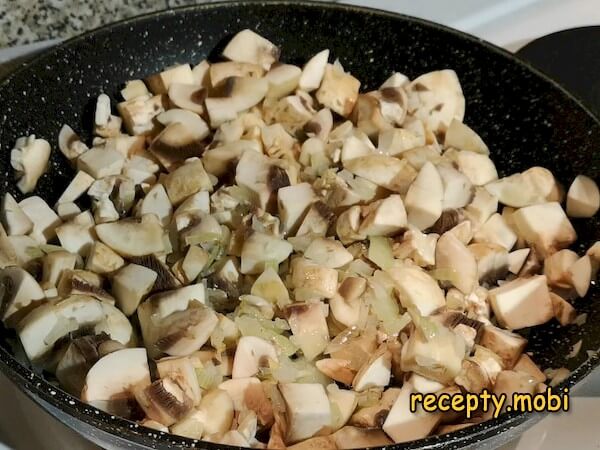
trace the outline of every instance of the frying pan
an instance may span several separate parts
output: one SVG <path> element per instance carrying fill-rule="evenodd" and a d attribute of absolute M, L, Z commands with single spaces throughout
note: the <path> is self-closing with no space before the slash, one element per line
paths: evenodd
<path fill-rule="evenodd" d="M 113 24 L 70 40 L 10 74 L 0 84 L 0 173 L 4 173 L 3 188 L 20 199 L 9 163 L 9 150 L 18 137 L 34 133 L 56 144 L 59 128 L 66 122 L 90 141 L 94 99 L 103 91 L 115 101 L 124 80 L 143 77 L 177 62 L 193 62 L 217 57 L 227 39 L 241 29 L 251 28 L 282 47 L 283 60 L 298 64 L 326 47 L 363 83 L 362 90 L 375 88 L 395 70 L 412 77 L 424 72 L 452 67 L 460 77 L 467 104 L 465 122 L 474 128 L 489 146 L 501 176 L 539 164 L 550 169 L 566 185 L 580 172 L 597 179 L 600 173 L 600 123 L 586 108 L 553 81 L 501 49 L 467 35 L 418 19 L 369 9 L 333 4 L 277 1 L 265 3 L 259 2 L 213 3 L 152 14 Z M 226 448 L 159 433 L 101 412 L 66 394 L 32 370 L 11 343 L 15 335 L 3 329 L 0 335 L 0 369 L 35 402 L 62 421 L 104 448 L 168 449 L 192 447 L 209 449 Z M 600 291 L 593 285 L 587 297 L 574 303 L 579 313 L 587 313 L 587 322 L 581 326 L 560 327 L 554 322 L 524 332 L 535 361 L 544 368 L 566 367 L 573 372 L 561 386 L 572 387 L 599 364 L 595 351 L 600 347 Z M 540 419 L 539 414 L 507 413 L 494 420 L 447 435 L 437 436 L 388 448 L 401 449 L 426 449 L 491 448 L 504 443 Z M 60 153 L 54 150 L 47 174 L 40 181 L 36 193 L 53 205 L 74 173 Z M 575 222 L 581 252 L 600 237 L 600 224 L 596 219 Z M 567 358 L 572 346 L 582 339 L 582 349 L 576 357 Z"/>

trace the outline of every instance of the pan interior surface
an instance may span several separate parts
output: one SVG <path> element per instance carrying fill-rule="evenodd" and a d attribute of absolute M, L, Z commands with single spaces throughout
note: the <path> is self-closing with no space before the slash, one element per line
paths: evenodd
<path fill-rule="evenodd" d="M 361 92 L 377 87 L 395 70 L 411 78 L 428 71 L 450 68 L 458 73 L 467 103 L 465 121 L 486 141 L 501 176 L 536 166 L 545 166 L 567 187 L 576 175 L 585 174 L 595 179 L 600 176 L 600 124 L 580 104 L 553 83 L 506 53 L 474 38 L 419 20 L 397 15 L 340 5 L 270 2 L 208 4 L 150 15 L 116 24 L 76 38 L 38 58 L 0 83 L 0 147 L 4 157 L 0 159 L 0 173 L 4 174 L 4 190 L 22 199 L 14 181 L 9 155 L 16 138 L 32 134 L 46 139 L 54 146 L 50 166 L 34 193 L 53 205 L 75 173 L 57 149 L 58 132 L 63 124 L 68 124 L 88 142 L 91 138 L 92 115 L 96 97 L 103 92 L 110 96 L 114 106 L 120 99 L 119 92 L 125 81 L 146 76 L 176 63 L 196 63 L 205 58 L 215 60 L 229 38 L 242 29 L 251 28 L 282 48 L 282 61 L 299 64 L 325 47 L 362 83 Z M 147 431 L 128 421 L 111 417 L 73 399 L 31 372 L 10 344 L 11 334 L 5 330 L 0 341 L 0 367 L 31 396 L 110 435 L 119 436 L 143 448 L 177 448 L 191 445 L 192 441 Z M 581 326 L 560 327 L 555 321 L 525 332 L 534 360 L 544 368 L 567 367 L 572 373 L 564 386 L 571 386 L 597 365 L 598 359 L 594 352 L 600 347 L 600 329 L 593 324 L 600 322 L 600 290 L 593 284 L 587 297 L 574 303 L 578 313 L 587 313 L 587 321 Z M 495 420 L 443 437 L 432 437 L 396 448 L 459 448 L 479 442 L 532 418 L 525 415 L 506 415 Z M 578 253 L 600 238 L 600 222 L 595 218 L 572 221 L 578 233 Z M 581 339 L 583 345 L 577 357 L 567 358 L 573 345 Z M 203 442 L 204 448 L 224 448 Z"/>

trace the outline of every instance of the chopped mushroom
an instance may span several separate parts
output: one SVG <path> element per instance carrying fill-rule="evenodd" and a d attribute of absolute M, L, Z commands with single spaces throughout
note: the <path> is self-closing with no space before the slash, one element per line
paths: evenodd
<path fill-rule="evenodd" d="M 325 71 L 320 86 L 316 93 L 316 98 L 321 104 L 344 117 L 348 117 L 352 111 L 358 97 L 358 93 L 360 86 L 360 81 L 344 71 L 339 65 L 326 64 Z"/>
<path fill-rule="evenodd" d="M 575 241 L 577 237 L 576 233 L 565 213 L 559 204 L 555 202 L 551 202 L 525 207 L 518 210 L 512 215 L 517 231 L 517 234 L 534 247 L 541 256 L 546 257 L 559 250 L 567 247 Z"/>
<path fill-rule="evenodd" d="M 5 230 L 8 235 L 25 235 L 31 232 L 33 228 L 33 221 L 24 213 L 22 209 L 10 193 L 5 193 L 0 210 L 2 224 Z"/>
<path fill-rule="evenodd" d="M 260 65 L 267 71 L 279 58 L 280 50 L 272 43 L 263 37 L 251 30 L 245 29 L 234 36 L 223 51 L 223 56 L 233 61 L 250 63 Z"/>
<path fill-rule="evenodd" d="M 442 212 L 442 204 L 444 196 L 444 190 L 441 178 L 434 165 L 428 162 L 423 166 L 418 175 L 411 185 L 406 195 L 405 201 L 408 217 L 408 222 L 422 230 L 429 228 L 437 221 Z"/>
<path fill-rule="evenodd" d="M 410 394 L 539 392 L 565 378 L 569 371 L 538 366 L 522 330 L 554 319 L 562 326 L 584 323 L 586 314 L 577 314 L 575 298 L 587 296 L 600 268 L 600 242 L 583 252 L 568 217 L 589 218 L 597 213 L 600 195 L 594 179 L 577 175 L 566 196 L 558 177 L 538 166 L 499 178 L 487 144 L 464 119 L 466 102 L 456 72 L 446 69 L 412 78 L 395 71 L 379 88 L 359 93 L 361 83 L 324 49 L 303 65 L 279 62 L 279 48 L 247 28 L 225 44 L 222 62 L 176 65 L 125 84 L 114 115 L 108 95 L 95 93 L 91 148 L 66 124 L 58 134 L 58 148 L 75 171 L 52 209 L 40 196 L 17 197 L 5 192 L 0 208 L 0 293 L 2 323 L 16 335 L 30 364 L 54 375 L 63 389 L 104 410 L 160 431 L 220 445 L 258 448 L 323 449 L 386 446 L 462 429 L 491 417 L 491 410 L 465 421 L 460 414 L 410 410 Z M 11 156 L 22 193 L 32 192 L 47 166 L 51 145 L 33 136 L 18 139 Z M 577 342 L 566 359 L 576 356 L 582 342 Z"/>
<path fill-rule="evenodd" d="M 97 361 L 90 369 L 86 377 L 85 384 L 81 396 L 83 400 L 108 412 L 114 414 L 121 407 L 133 398 L 133 388 L 150 385 L 150 373 L 145 348 L 131 348 L 110 353 Z"/>
<path fill-rule="evenodd" d="M 441 419 L 440 413 L 428 413 L 423 410 L 419 410 L 415 412 L 410 412 L 410 397 L 414 390 L 410 383 L 404 383 L 401 389 L 400 393 L 389 412 L 385 421 L 382 426 L 383 431 L 392 438 L 395 443 L 405 442 L 425 437 L 431 433 Z"/>
<path fill-rule="evenodd" d="M 326 392 L 322 385 L 311 383 L 286 383 L 278 385 L 286 406 L 288 419 L 289 423 L 286 438 L 286 442 L 291 444 L 313 436 L 326 427 L 330 426 L 331 422 L 331 412 L 329 400 Z"/>
<path fill-rule="evenodd" d="M 589 218 L 594 216 L 600 207 L 600 192 L 596 183 L 593 179 L 583 175 L 578 175 L 573 182 L 570 187 L 567 194 L 567 203 L 566 207 L 567 215 L 571 217 L 582 218 Z"/>
<path fill-rule="evenodd" d="M 10 156 L 10 164 L 17 173 L 19 179 L 17 186 L 21 192 L 25 194 L 32 192 L 35 188 L 39 179 L 46 171 L 51 150 L 50 145 L 45 139 L 36 139 L 35 135 L 30 135 L 32 136 L 19 138 L 15 144 Z"/>

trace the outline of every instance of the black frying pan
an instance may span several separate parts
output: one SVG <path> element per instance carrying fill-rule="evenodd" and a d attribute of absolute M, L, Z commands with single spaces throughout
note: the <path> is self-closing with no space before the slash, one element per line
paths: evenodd
<path fill-rule="evenodd" d="M 281 1 L 270 3 L 215 3 L 148 15 L 102 28 L 69 41 L 14 72 L 0 83 L 0 148 L 5 157 L 0 160 L 0 173 L 4 174 L 3 188 L 20 198 L 13 180 L 8 154 L 17 137 L 34 133 L 55 144 L 60 126 L 67 123 L 89 140 L 93 101 L 100 92 L 106 92 L 115 100 L 124 80 L 146 76 L 176 62 L 196 62 L 208 56 L 215 57 L 228 37 L 245 28 L 254 29 L 282 47 L 284 60 L 298 64 L 323 48 L 329 48 L 345 67 L 361 80 L 365 90 L 376 87 L 395 70 L 412 77 L 435 69 L 452 68 L 459 74 L 467 102 L 466 122 L 476 130 L 488 144 L 501 176 L 539 164 L 551 169 L 562 183 L 567 184 L 580 172 L 597 179 L 600 173 L 600 123 L 577 101 L 559 86 L 507 52 L 467 35 L 421 20 L 395 14 L 342 5 Z M 170 435 L 162 435 L 125 420 L 109 416 L 67 395 L 30 370 L 8 345 L 10 334 L 5 331 L 0 340 L 0 369 L 21 389 L 48 411 L 95 442 L 107 448 L 147 448 L 160 449 L 190 447 L 195 442 Z M 600 291 L 593 285 L 588 297 L 575 302 L 578 311 L 589 314 L 584 326 L 559 327 L 555 322 L 525 332 L 536 362 L 545 368 L 566 367 L 573 371 L 563 385 L 571 387 L 598 365 L 599 358 L 586 352 L 600 347 Z M 529 414 L 505 414 L 497 419 L 449 435 L 433 437 L 394 447 L 399 449 L 482 448 L 500 445 L 530 426 L 540 417 Z M 53 204 L 71 178 L 73 172 L 58 151 L 54 151 L 49 172 L 41 179 L 36 193 Z M 575 221 L 581 251 L 600 237 L 599 222 L 595 220 Z M 567 359 L 571 346 L 581 339 L 583 343 L 581 352 L 575 358 Z M 196 448 L 216 449 L 224 446 L 195 443 Z"/>

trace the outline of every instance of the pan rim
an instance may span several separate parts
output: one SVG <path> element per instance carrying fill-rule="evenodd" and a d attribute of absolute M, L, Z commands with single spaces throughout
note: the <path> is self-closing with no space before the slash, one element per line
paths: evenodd
<path fill-rule="evenodd" d="M 46 59 L 51 59 L 57 53 L 70 48 L 90 38 L 107 31 L 167 16 L 184 14 L 188 11 L 202 11 L 242 7 L 247 4 L 266 6 L 308 7 L 321 10 L 348 11 L 358 14 L 367 14 L 415 23 L 430 29 L 437 29 L 475 45 L 482 46 L 490 52 L 498 54 L 533 74 L 569 99 L 590 117 L 599 128 L 600 120 L 581 100 L 543 72 L 510 52 L 478 37 L 425 19 L 369 7 L 305 0 L 298 1 L 288 0 L 233 0 L 191 5 L 156 11 L 113 22 L 68 39 L 11 70 L 0 78 L 0 89 L 4 88 L 12 79 L 27 71 L 32 66 L 43 64 Z M 208 449 L 235 449 L 240 447 L 226 446 L 182 437 L 149 429 L 123 418 L 112 416 L 65 393 L 22 364 L 4 348 L 0 346 L 0 369 L 21 391 L 38 403 L 45 402 L 78 420 L 114 437 L 152 448 L 157 444 L 164 448 L 185 448 L 203 446 Z M 541 419 L 542 413 L 506 413 L 497 418 L 449 434 L 432 436 L 410 442 L 386 446 L 390 449 L 433 449 L 443 443 L 455 446 L 462 446 L 484 441 L 508 429 Z M 571 388 L 582 380 L 600 364 L 600 354 L 595 354 L 573 371 L 565 381 L 558 386 Z"/>

